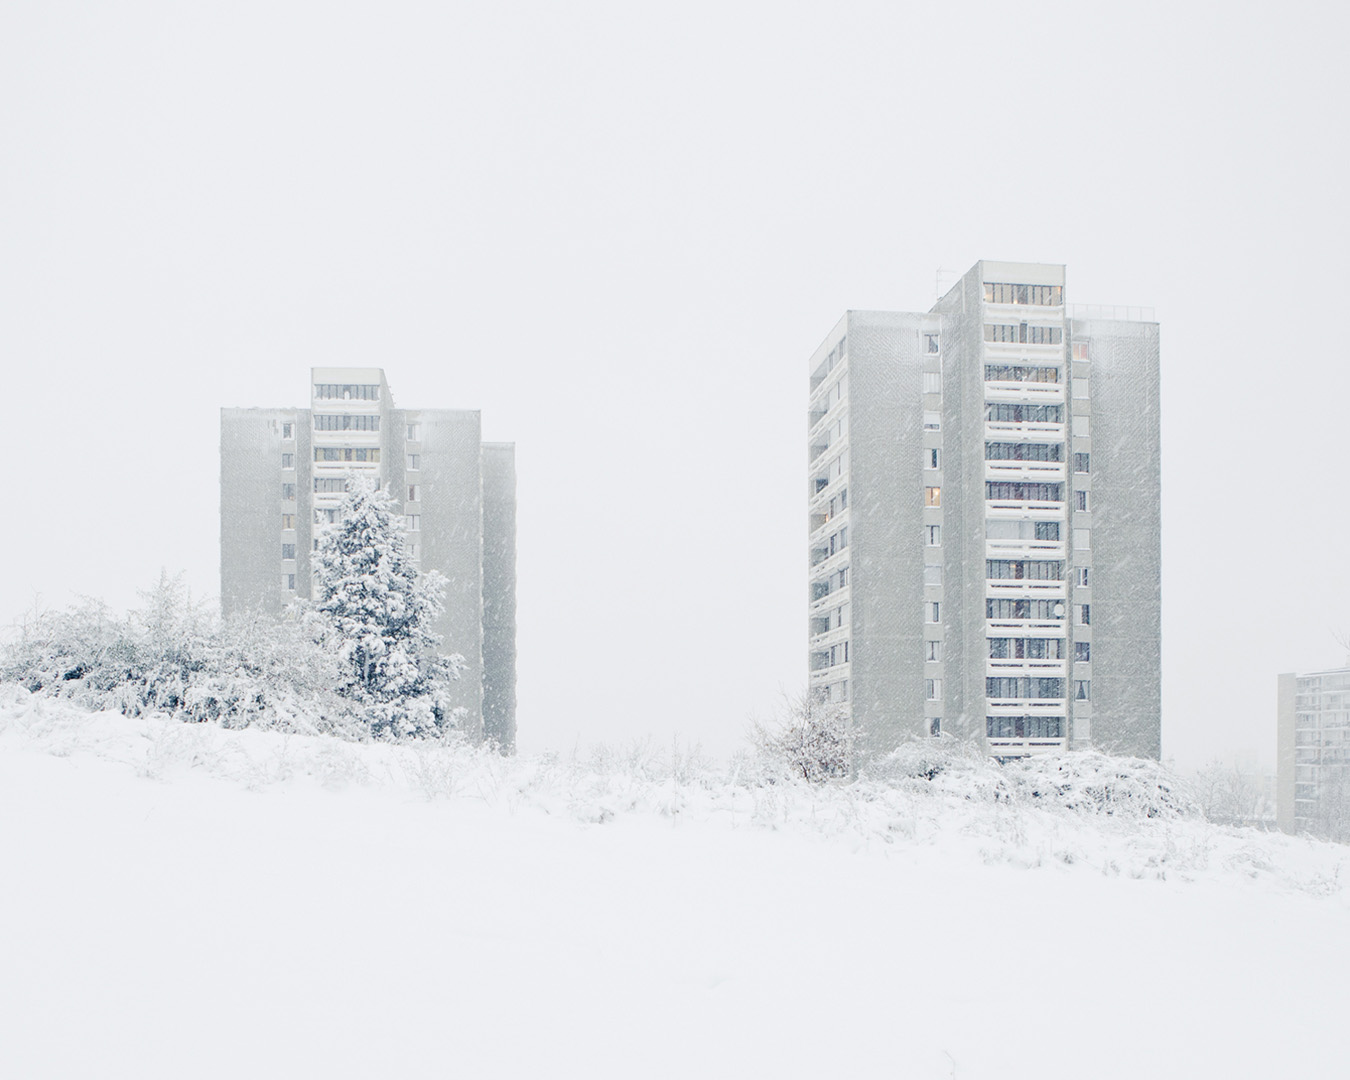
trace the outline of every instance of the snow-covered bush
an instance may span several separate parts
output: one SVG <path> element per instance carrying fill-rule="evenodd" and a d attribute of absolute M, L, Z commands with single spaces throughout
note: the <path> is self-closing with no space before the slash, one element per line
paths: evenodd
<path fill-rule="evenodd" d="M 387 492 L 360 476 L 350 476 L 337 523 L 322 535 L 316 555 L 314 610 L 324 619 L 328 638 L 340 661 L 337 692 L 361 704 L 371 729 L 378 734 L 414 735 L 440 732 L 456 725 L 447 691 L 464 667 L 463 657 L 439 654 L 440 638 L 431 625 L 443 610 L 444 580 L 436 571 L 421 575 L 408 552 L 402 517 L 396 513 Z"/>
<path fill-rule="evenodd" d="M 862 780 L 907 791 L 930 791 L 967 800 L 1064 809 L 1080 815 L 1104 815 L 1129 818 L 1186 819 L 1200 816 L 1200 809 L 1186 784 L 1155 760 L 1111 756 L 1095 751 L 1072 751 L 1060 754 L 1035 755 L 1002 763 L 986 754 L 977 741 L 945 738 L 911 740 L 863 768 Z"/>
<path fill-rule="evenodd" d="M 130 716 L 162 711 L 186 721 L 210 721 L 234 728 L 261 724 L 305 731 L 351 726 L 355 721 L 348 706 L 333 690 L 340 670 L 335 656 L 317 641 L 312 623 L 301 611 L 282 621 L 255 617 L 221 624 L 190 597 L 181 580 L 164 574 L 156 587 L 144 595 L 145 604 L 122 619 L 114 618 L 103 604 L 91 601 L 65 611 L 35 613 L 19 627 L 16 640 L 0 652 L 0 679 L 16 682 L 31 692 L 68 699 L 95 709 L 113 709 Z"/>
<path fill-rule="evenodd" d="M 749 737 L 768 771 L 812 782 L 846 778 L 851 775 L 854 762 L 854 740 L 847 716 L 843 710 L 806 693 L 786 703 L 776 718 L 768 722 L 754 722 Z"/>

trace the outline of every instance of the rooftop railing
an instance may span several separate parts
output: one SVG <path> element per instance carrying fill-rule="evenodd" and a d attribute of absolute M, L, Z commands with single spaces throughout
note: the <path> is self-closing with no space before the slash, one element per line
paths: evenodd
<path fill-rule="evenodd" d="M 1072 304 L 1068 306 L 1068 314 L 1071 319 L 1156 322 L 1154 307 L 1083 304 Z"/>

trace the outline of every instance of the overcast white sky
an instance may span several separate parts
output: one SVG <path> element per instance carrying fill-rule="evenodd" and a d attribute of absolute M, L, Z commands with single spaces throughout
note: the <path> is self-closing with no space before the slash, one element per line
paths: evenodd
<path fill-rule="evenodd" d="M 1350 631 L 1346 453 L 1347 137 L 1346 7 L 1334 4 L 474 3 L 82 3 L 10 0 L 0 7 L 0 360 L 5 382 L 0 448 L 12 467 L 0 534 L 0 623 L 83 592 L 125 607 L 166 566 L 204 595 L 218 591 L 218 409 L 225 405 L 304 405 L 311 364 L 382 365 L 402 406 L 482 408 L 484 438 L 518 443 L 520 726 L 523 750 L 678 731 L 720 753 L 805 675 L 804 360 L 846 308 L 927 308 L 938 268 L 959 272 L 981 258 L 1067 263 L 1070 301 L 1154 305 L 1163 336 L 1165 754 L 1184 764 L 1249 751 L 1273 760 L 1275 673 L 1344 661 L 1333 633 Z"/>

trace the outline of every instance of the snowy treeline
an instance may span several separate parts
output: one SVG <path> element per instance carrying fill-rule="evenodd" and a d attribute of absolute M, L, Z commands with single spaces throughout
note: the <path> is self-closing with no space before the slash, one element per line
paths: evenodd
<path fill-rule="evenodd" d="M 279 786 L 391 788 L 423 798 L 500 809 L 512 817 L 528 810 L 594 826 L 628 818 L 652 818 L 828 836 L 868 848 L 957 851 L 978 862 L 1049 869 L 1094 869 L 1106 875 L 1150 879 L 1225 877 L 1244 883 L 1260 876 L 1282 887 L 1323 895 L 1350 896 L 1350 859 L 1343 848 L 1251 829 L 1215 825 L 1204 821 L 1191 794 L 1157 763 L 1086 753 L 1002 765 L 955 739 L 916 741 L 860 771 L 851 782 L 810 783 L 752 749 L 718 763 L 688 745 L 644 742 L 590 748 L 569 755 L 549 754 L 510 758 L 452 739 L 351 741 L 278 730 L 227 730 L 216 724 L 181 724 L 164 714 L 97 713 L 67 700 L 0 684 L 0 747 L 25 747 L 69 757 L 85 755 L 113 761 L 159 781 L 202 775 L 254 790 Z"/>
<path fill-rule="evenodd" d="M 441 609 L 443 584 L 436 575 L 419 576 L 406 554 L 401 517 L 392 513 L 387 493 L 354 481 L 339 523 L 323 534 L 317 555 L 316 598 L 312 605 L 296 603 L 281 620 L 258 615 L 224 622 L 190 597 L 180 579 L 164 575 L 139 608 L 120 618 L 95 600 L 67 610 L 35 613 L 20 626 L 14 641 L 0 652 L 0 678 L 38 694 L 67 698 L 96 710 L 113 709 L 130 717 L 158 711 L 184 721 L 217 722 L 227 727 L 265 726 L 300 732 L 332 732 L 348 736 L 441 734 L 453 730 L 459 719 L 447 702 L 447 685 L 459 676 L 463 658 L 443 655 L 429 625 Z"/>

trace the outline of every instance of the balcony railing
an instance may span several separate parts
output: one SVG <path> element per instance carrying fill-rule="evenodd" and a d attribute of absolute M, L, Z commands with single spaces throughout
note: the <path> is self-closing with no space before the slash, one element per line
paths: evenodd
<path fill-rule="evenodd" d="M 1063 441 L 1068 427 L 1062 422 L 1028 421 L 1005 421 L 985 420 L 986 439 L 997 441 L 999 435 L 1042 436 L 1048 441 Z"/>
<path fill-rule="evenodd" d="M 1156 322 L 1154 307 L 1083 304 L 1068 305 L 1068 314 L 1071 319 L 1090 320 L 1129 321 Z"/>
<path fill-rule="evenodd" d="M 1008 402 L 1030 401 L 1038 403 L 1051 403 L 1062 402 L 1066 400 L 1063 383 L 1057 383 L 1022 381 L 989 380 L 985 382 L 986 399 L 991 401 Z"/>
<path fill-rule="evenodd" d="M 1048 597 L 1067 597 L 1067 584 L 1063 581 L 1054 581 L 1019 579 L 988 579 L 986 583 L 986 596 L 1007 598 L 1032 597 L 1044 599 Z"/>
<path fill-rule="evenodd" d="M 1006 481 L 1025 480 L 1041 481 L 1068 480 L 1067 463 L 1062 462 L 994 459 L 986 461 L 985 476 L 987 480 L 1002 480 Z"/>
<path fill-rule="evenodd" d="M 1068 662 L 1064 659 L 1025 659 L 1021 658 L 999 659 L 988 658 L 986 670 L 988 676 L 1012 676 L 1024 671 L 1029 676 L 1058 676 L 1067 678 Z"/>
<path fill-rule="evenodd" d="M 1026 501 L 995 499 L 986 500 L 986 509 L 990 511 L 1011 512 L 1017 515 L 1035 513 L 1042 517 L 1064 518 L 1067 504 L 1061 501 L 1042 501 L 1036 500 Z"/>
<path fill-rule="evenodd" d="M 1001 634 L 994 635 L 993 631 L 1004 631 L 1021 636 L 1025 635 L 1030 631 L 1035 631 L 1038 636 L 1064 636 L 1066 632 L 1066 623 L 1064 619 L 1020 618 L 1000 617 L 986 620 L 986 632 L 994 636 L 1005 636 Z"/>

